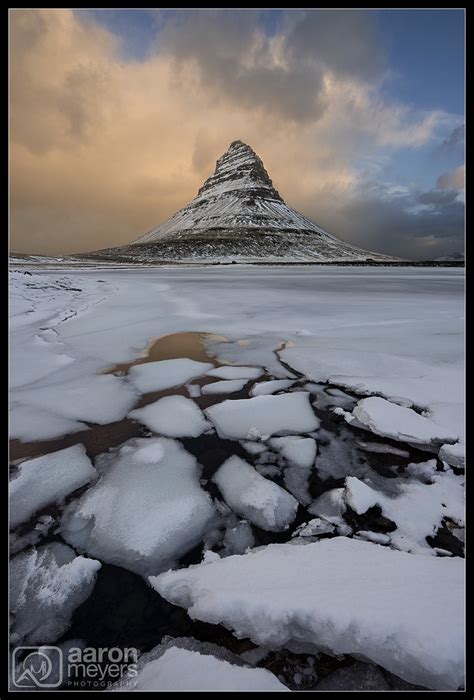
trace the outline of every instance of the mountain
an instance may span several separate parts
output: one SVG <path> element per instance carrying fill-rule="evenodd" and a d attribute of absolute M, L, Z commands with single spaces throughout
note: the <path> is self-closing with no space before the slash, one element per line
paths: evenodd
<path fill-rule="evenodd" d="M 437 258 L 435 260 L 439 262 L 445 262 L 451 261 L 460 262 L 464 262 L 464 254 L 459 252 L 454 252 L 449 255 Z"/>
<path fill-rule="evenodd" d="M 194 199 L 169 219 L 128 245 L 97 251 L 81 256 L 132 262 L 174 261 L 187 262 L 228 262 L 367 261 L 390 261 L 396 258 L 363 250 L 338 239 L 295 210 L 287 206 L 273 184 L 261 160 L 249 146 L 240 141 L 234 141 L 217 162 L 215 171 L 205 182 Z"/>

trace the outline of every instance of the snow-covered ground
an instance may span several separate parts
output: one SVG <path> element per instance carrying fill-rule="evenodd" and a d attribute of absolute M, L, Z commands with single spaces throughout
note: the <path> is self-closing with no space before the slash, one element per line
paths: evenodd
<path fill-rule="evenodd" d="M 463 684 L 463 671 L 464 385 L 464 270 L 449 268 L 247 267 L 236 265 L 223 268 L 23 270 L 11 271 L 10 328 L 11 438 L 22 442 L 25 455 L 56 454 L 20 462 L 12 472 L 11 519 L 14 537 L 15 638 L 53 644 L 68 625 L 72 612 L 91 593 L 99 566 L 115 565 L 151 580 L 161 595 L 189 610 L 191 617 L 220 624 L 266 648 L 249 666 L 262 666 L 269 648 L 308 654 L 352 655 L 370 665 L 348 674 L 354 679 L 369 676 L 394 687 L 376 668 L 430 688 L 456 689 Z M 250 673 L 223 656 L 203 658 L 195 648 L 144 659 L 137 689 L 189 683 L 176 672 L 183 663 L 194 663 L 197 674 L 216 674 L 215 688 L 278 687 L 279 681 L 300 688 L 297 681 Z M 124 422 L 142 430 L 95 457 L 78 446 L 28 452 L 28 444 Z M 109 373 L 116 364 L 143 358 L 152 338 L 190 331 L 209 334 L 208 356 L 168 358 Z M 54 602 L 54 623 L 48 624 L 49 588 L 66 592 Z M 181 557 L 201 546 L 196 567 L 186 568 Z M 38 583 L 46 592 L 26 600 L 24 593 Z M 75 595 L 75 585 L 87 580 L 84 596 Z M 41 544 L 43 531 L 54 540 Z"/>

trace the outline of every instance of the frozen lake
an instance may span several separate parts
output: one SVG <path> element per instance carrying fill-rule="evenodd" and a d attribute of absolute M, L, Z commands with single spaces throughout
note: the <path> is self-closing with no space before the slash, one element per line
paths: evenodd
<path fill-rule="evenodd" d="M 183 647 L 198 651 L 208 641 L 220 644 L 211 652 L 221 660 L 254 653 L 260 668 L 273 670 L 290 689 L 312 689 L 322 679 L 337 689 L 337 673 L 349 674 L 355 687 L 374 682 L 372 689 L 457 688 L 463 684 L 464 390 L 464 270 L 451 268 L 232 267 L 11 271 L 10 304 L 12 482 L 11 487 L 14 641 L 20 644 L 66 644 L 77 636 L 92 646 L 134 645 L 152 656 L 141 659 L 143 673 L 167 654 L 163 636 L 187 636 Z M 264 674 L 262 687 L 279 681 Z M 374 664 L 353 663 L 360 656 Z M 238 580 L 243 570 L 248 587 Z M 54 607 L 54 625 L 47 623 Z"/>

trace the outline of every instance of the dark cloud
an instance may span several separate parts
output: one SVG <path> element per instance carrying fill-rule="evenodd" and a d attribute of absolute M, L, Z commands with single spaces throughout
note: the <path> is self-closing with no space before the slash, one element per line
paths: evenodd
<path fill-rule="evenodd" d="M 435 189 L 421 193 L 418 197 L 418 202 L 421 204 L 439 206 L 446 206 L 455 202 L 458 195 L 457 189 Z"/>
<path fill-rule="evenodd" d="M 465 131 L 465 125 L 463 124 L 455 128 L 454 128 L 450 135 L 443 141 L 439 147 L 439 152 L 444 153 L 449 153 L 456 152 L 460 150 L 464 149 Z"/>
<path fill-rule="evenodd" d="M 371 191 L 361 191 L 347 202 L 343 203 L 339 211 L 333 214 L 331 223 L 339 228 L 333 230 L 344 239 L 367 249 L 406 258 L 421 259 L 430 259 L 464 249 L 464 204 L 456 199 L 457 192 L 449 191 L 430 190 L 426 192 L 413 191 L 394 197 L 382 197 Z"/>
<path fill-rule="evenodd" d="M 359 77 L 368 80 L 379 78 L 385 66 L 385 56 L 377 35 L 377 29 L 373 13 L 359 10 L 309 10 L 303 13 L 286 38 L 286 49 L 295 61 L 311 61 L 324 64 L 328 69 L 343 75 Z"/>
<path fill-rule="evenodd" d="M 170 15 L 163 28 L 158 41 L 158 50 L 163 54 L 173 55 L 178 66 L 186 65 L 190 62 L 198 68 L 203 84 L 214 89 L 217 101 L 225 98 L 241 105 L 263 109 L 274 115 L 300 122 L 316 121 L 325 110 L 324 71 L 329 70 L 345 76 L 355 76 L 370 80 L 379 75 L 383 64 L 383 56 L 377 41 L 375 26 L 369 13 L 352 11 L 312 10 L 304 12 L 287 13 L 277 44 L 264 32 L 258 21 L 261 13 L 254 11 L 201 10 Z"/>

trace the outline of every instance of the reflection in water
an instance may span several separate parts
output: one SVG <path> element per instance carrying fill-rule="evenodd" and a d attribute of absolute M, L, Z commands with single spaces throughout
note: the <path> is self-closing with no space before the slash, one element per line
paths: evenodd
<path fill-rule="evenodd" d="M 129 362 L 119 363 L 104 370 L 103 373 L 126 374 L 131 366 L 152 362 L 170 359 L 183 358 L 191 359 L 196 361 L 207 362 L 217 365 L 217 361 L 215 357 L 209 354 L 206 348 L 206 342 L 215 341 L 224 342 L 228 341 L 225 337 L 207 333 L 193 332 L 184 332 L 180 333 L 174 333 L 157 338 L 153 338 L 145 349 L 142 356 Z"/>

